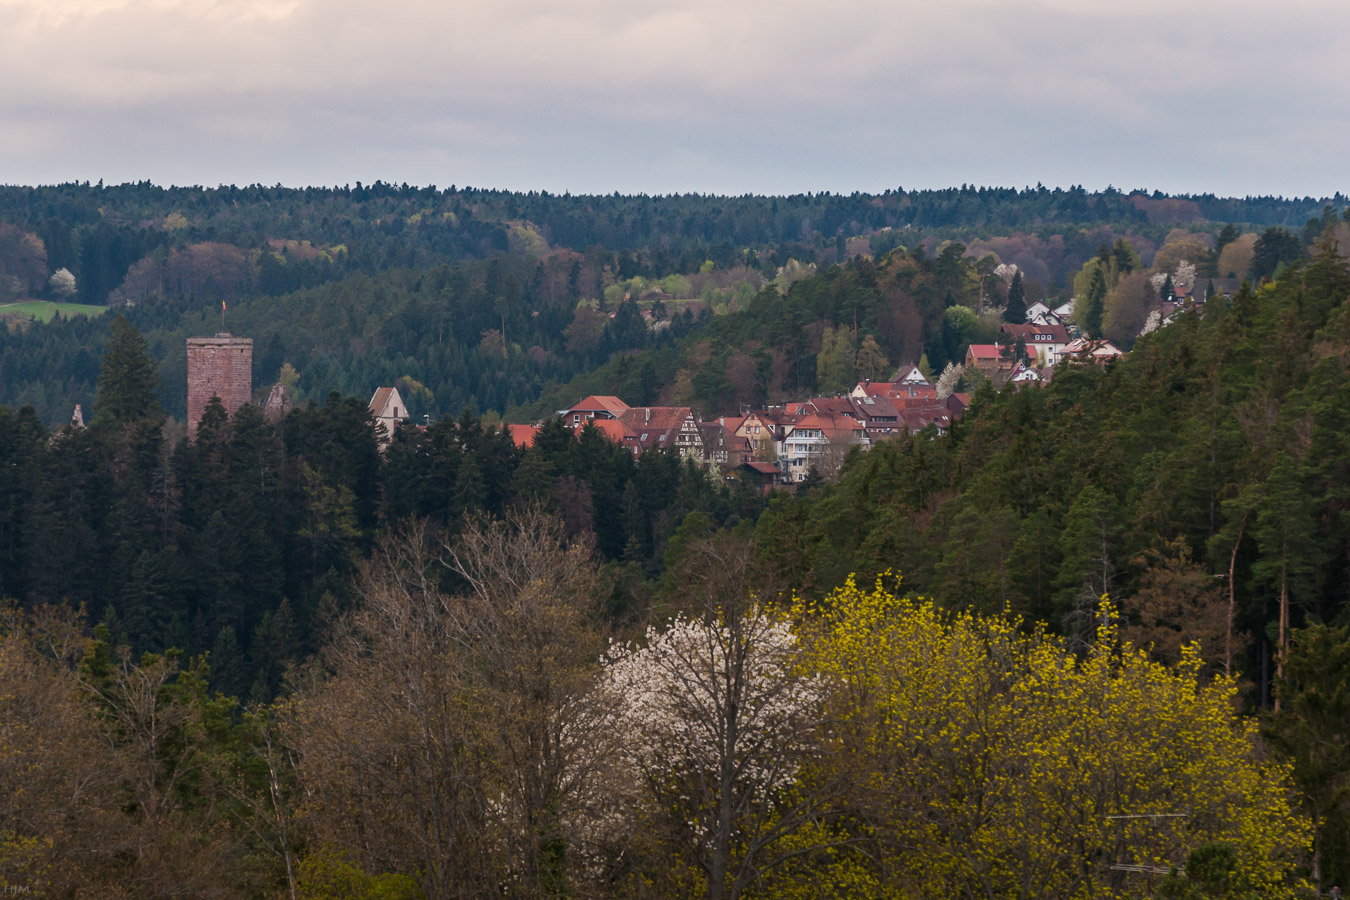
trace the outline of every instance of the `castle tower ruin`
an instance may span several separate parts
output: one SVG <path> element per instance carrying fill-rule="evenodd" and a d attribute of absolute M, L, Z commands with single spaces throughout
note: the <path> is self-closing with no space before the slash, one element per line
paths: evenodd
<path fill-rule="evenodd" d="M 241 406 L 251 401 L 252 392 L 252 339 L 234 336 L 228 333 L 219 333 L 210 337 L 193 337 L 187 339 L 187 421 L 189 438 L 194 438 L 203 413 L 213 396 L 218 396 L 230 416 Z"/>

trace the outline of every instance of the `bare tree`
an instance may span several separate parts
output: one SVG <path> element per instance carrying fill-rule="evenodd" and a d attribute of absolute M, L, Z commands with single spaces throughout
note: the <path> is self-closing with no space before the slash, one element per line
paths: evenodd
<path fill-rule="evenodd" d="M 560 894 L 567 889 L 567 836 L 561 827 L 574 805 L 584 802 L 588 779 L 607 745 L 588 731 L 596 662 L 604 637 L 592 619 L 603 591 L 588 543 L 566 543 L 561 524 L 535 508 L 505 522 L 472 521 L 453 545 L 446 546 L 420 526 L 384 541 L 362 577 L 362 603 L 347 619 L 323 658 L 332 674 L 300 695 L 284 731 L 296 754 L 307 819 L 321 841 L 344 849 L 371 871 L 413 871 L 428 897 L 467 897 L 505 890 L 521 898 Z M 441 589 L 443 577 L 455 582 L 452 590 Z"/>

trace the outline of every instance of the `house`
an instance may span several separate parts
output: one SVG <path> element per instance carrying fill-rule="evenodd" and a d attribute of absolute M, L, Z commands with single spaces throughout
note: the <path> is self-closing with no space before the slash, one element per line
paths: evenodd
<path fill-rule="evenodd" d="M 628 431 L 620 420 L 597 417 L 582 423 L 581 427 L 576 429 L 578 436 L 586 425 L 590 425 L 599 431 L 610 441 L 621 446 L 627 445 Z"/>
<path fill-rule="evenodd" d="M 902 426 L 899 410 L 894 402 L 887 397 L 851 398 L 854 418 L 863 425 L 869 442 L 897 434 Z"/>
<path fill-rule="evenodd" d="M 929 382 L 917 365 L 911 364 L 902 368 L 892 380 L 892 384 L 903 385 L 919 384 L 926 385 L 930 383 Z"/>
<path fill-rule="evenodd" d="M 509 424 L 504 426 L 516 446 L 522 449 L 527 449 L 531 447 L 540 429 L 539 426 L 519 424 Z"/>
<path fill-rule="evenodd" d="M 1006 334 L 1010 343 L 1021 339 L 1025 344 L 1028 358 L 1039 362 L 1041 366 L 1054 364 L 1070 339 L 1066 329 L 1062 325 L 1010 324 L 1005 323 L 1001 327 L 1002 333 Z"/>
<path fill-rule="evenodd" d="M 578 427 L 586 421 L 597 419 L 605 419 L 616 420 L 629 410 L 629 406 L 616 396 L 602 395 L 593 395 L 585 398 L 570 409 L 558 411 L 565 423 L 574 428 Z"/>
<path fill-rule="evenodd" d="M 625 410 L 617 420 L 623 429 L 623 440 L 636 456 L 649 449 L 675 449 L 682 457 L 694 459 L 701 462 L 704 454 L 701 434 L 696 420 L 689 407 L 636 407 Z"/>
<path fill-rule="evenodd" d="M 752 456 L 759 459 L 771 458 L 776 450 L 776 444 L 781 438 L 786 427 L 796 420 L 797 416 L 792 416 L 783 410 L 760 410 L 747 413 L 734 433 L 738 437 L 744 438 L 749 442 Z"/>
<path fill-rule="evenodd" d="M 952 420 L 960 420 L 970 403 L 970 394 L 966 393 L 956 393 L 954 392 L 947 397 L 945 404 Z"/>
<path fill-rule="evenodd" d="M 869 446 L 864 425 L 848 415 L 825 412 L 809 412 L 785 428 L 783 436 L 777 445 L 779 466 L 789 482 L 803 482 L 812 468 L 827 477 L 836 473 L 848 450 L 854 445 Z"/>
<path fill-rule="evenodd" d="M 907 383 L 891 382 L 876 382 L 864 381 L 858 383 L 848 396 L 856 398 L 871 397 L 882 397 L 892 400 L 909 399 L 936 399 L 937 393 L 936 387 L 930 384 L 911 381 Z"/>
<path fill-rule="evenodd" d="M 698 427 L 702 440 L 703 463 L 705 467 L 717 466 L 723 469 L 734 468 L 753 456 L 748 440 L 736 436 L 734 427 L 729 429 L 724 418 L 712 422 L 700 423 Z"/>
<path fill-rule="evenodd" d="M 1027 307 L 1026 316 L 1027 323 L 1041 325 L 1059 325 L 1063 324 L 1060 317 L 1045 303 L 1038 301 Z"/>
<path fill-rule="evenodd" d="M 1073 315 L 1075 304 L 1075 300 L 1071 299 L 1052 310 L 1052 313 L 1059 319 L 1061 323 L 1070 321 Z"/>
<path fill-rule="evenodd" d="M 398 424 L 408 418 L 407 409 L 396 387 L 377 388 L 371 399 L 368 408 L 376 423 L 377 438 L 382 449 L 390 444 Z"/>
<path fill-rule="evenodd" d="M 751 460 L 746 460 L 735 469 L 737 476 L 746 482 L 760 488 L 763 493 L 769 493 L 773 488 L 784 484 L 784 474 L 774 463 Z"/>
<path fill-rule="evenodd" d="M 1010 373 L 1006 383 L 1010 384 L 1021 385 L 1032 383 L 1040 383 L 1041 377 L 1034 368 L 1030 367 L 1025 361 L 1021 361 Z"/>
<path fill-rule="evenodd" d="M 1109 341 L 1105 340 L 1095 340 L 1080 337 L 1070 342 L 1064 349 L 1061 356 L 1068 358 L 1090 360 L 1096 362 L 1105 362 L 1124 355 L 1122 351 Z"/>
<path fill-rule="evenodd" d="M 949 429 L 952 417 L 952 413 L 944 402 L 938 401 L 928 404 L 915 406 L 901 410 L 900 416 L 903 426 L 909 434 L 915 435 L 930 426 L 934 426 L 938 435 L 945 434 Z"/>
<path fill-rule="evenodd" d="M 1013 345 L 996 343 L 992 344 L 969 344 L 965 361 L 966 369 L 977 369 L 996 381 L 996 376 L 1010 372 L 1017 362 L 1013 358 Z"/>

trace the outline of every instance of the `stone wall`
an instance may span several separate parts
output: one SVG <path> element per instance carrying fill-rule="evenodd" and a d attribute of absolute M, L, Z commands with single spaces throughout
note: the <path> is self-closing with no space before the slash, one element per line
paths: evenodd
<path fill-rule="evenodd" d="M 187 409 L 189 438 L 194 437 L 203 412 L 214 396 L 218 396 L 231 416 L 238 408 L 252 399 L 252 339 L 237 337 L 227 334 L 218 334 L 212 337 L 187 338 Z"/>

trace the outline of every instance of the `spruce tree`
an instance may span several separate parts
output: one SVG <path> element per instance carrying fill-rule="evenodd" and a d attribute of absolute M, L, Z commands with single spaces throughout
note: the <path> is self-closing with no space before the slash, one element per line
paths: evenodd
<path fill-rule="evenodd" d="M 1026 322 L 1026 314 L 1025 291 L 1021 271 L 1015 272 L 1008 291 L 1007 301 L 1004 312 L 1004 321 L 1015 324 L 1022 324 Z"/>
<path fill-rule="evenodd" d="M 156 395 L 159 385 L 159 375 L 156 365 L 149 355 L 146 339 L 121 314 L 114 319 L 111 327 L 112 335 L 103 359 L 98 384 L 95 425 L 120 426 L 144 418 L 157 418 L 163 414 Z"/>
<path fill-rule="evenodd" d="M 1108 291 L 1102 269 L 1097 267 L 1094 271 L 1084 304 L 1081 320 L 1088 337 L 1094 339 L 1101 339 L 1104 313 L 1104 302 Z"/>

